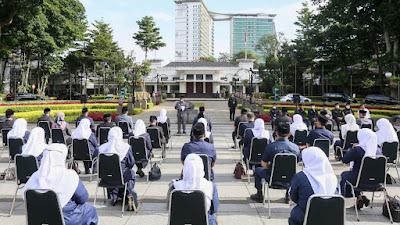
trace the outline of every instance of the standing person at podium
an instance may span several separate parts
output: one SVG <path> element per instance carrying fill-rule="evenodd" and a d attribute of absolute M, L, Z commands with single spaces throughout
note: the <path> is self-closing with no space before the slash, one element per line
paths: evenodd
<path fill-rule="evenodd" d="M 186 126 L 187 114 L 187 110 L 189 107 L 189 106 L 188 102 L 185 102 L 183 96 L 180 96 L 180 101 L 177 102 L 175 106 L 176 111 L 177 109 L 178 126 L 178 130 L 177 134 L 181 134 L 181 126 L 183 129 L 183 134 L 186 134 Z"/>

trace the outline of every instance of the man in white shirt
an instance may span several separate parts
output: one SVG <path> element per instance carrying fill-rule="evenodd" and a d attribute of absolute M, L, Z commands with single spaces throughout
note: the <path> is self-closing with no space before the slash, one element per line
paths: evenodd
<path fill-rule="evenodd" d="M 357 115 L 359 119 L 360 117 L 360 110 L 362 110 L 366 111 L 366 113 L 365 118 L 370 119 L 370 113 L 368 109 L 364 107 L 366 106 L 363 104 L 362 105 L 361 103 L 360 108 L 357 112 Z"/>

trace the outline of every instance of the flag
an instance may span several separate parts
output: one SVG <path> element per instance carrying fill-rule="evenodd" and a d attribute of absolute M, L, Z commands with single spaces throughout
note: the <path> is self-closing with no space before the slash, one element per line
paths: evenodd
<path fill-rule="evenodd" d="M 245 33 L 245 42 L 247 45 L 247 30 Z"/>

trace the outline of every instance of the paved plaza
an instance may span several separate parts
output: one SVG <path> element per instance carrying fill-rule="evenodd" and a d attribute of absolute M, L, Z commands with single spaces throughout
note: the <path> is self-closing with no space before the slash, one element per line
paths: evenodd
<path fill-rule="evenodd" d="M 233 129 L 233 122 L 229 122 L 229 112 L 226 101 L 204 101 L 206 109 L 213 122 L 212 131 L 217 152 L 217 160 L 215 168 L 215 180 L 218 190 L 220 202 L 220 207 L 217 215 L 218 225 L 269 224 L 278 225 L 287 223 L 290 212 L 290 205 L 284 203 L 284 192 L 279 190 L 270 190 L 271 196 L 272 218 L 268 220 L 268 208 L 259 203 L 255 203 L 248 197 L 256 192 L 253 176 L 249 185 L 247 179 L 237 180 L 233 177 L 233 171 L 236 163 L 239 159 L 239 152 L 231 148 L 232 144 L 231 133 Z M 161 180 L 147 183 L 145 178 L 137 178 L 135 188 L 142 202 L 139 213 L 125 212 L 125 216 L 121 219 L 120 204 L 114 207 L 108 202 L 104 205 L 102 193 L 100 190 L 99 200 L 96 208 L 99 215 L 99 224 L 167 225 L 168 221 L 168 211 L 166 201 L 168 186 L 172 179 L 178 178 L 182 169 L 182 165 L 180 161 L 180 152 L 184 143 L 189 141 L 189 136 L 172 136 L 172 150 L 167 152 L 167 158 L 161 165 L 162 176 Z M 26 224 L 24 204 L 21 197 L 22 191 L 18 192 L 15 210 L 11 218 L 8 215 L 16 185 L 15 181 L 8 181 L 4 184 L 1 180 L 0 187 L 0 225 L 15 225 Z M 389 220 L 382 215 L 383 194 L 377 194 L 372 208 L 365 208 L 361 210 L 360 216 L 361 222 L 357 222 L 352 199 L 346 199 L 346 224 L 390 224 Z M 134 121 L 142 118 L 148 125 L 149 115 L 159 115 L 159 110 L 163 108 L 167 110 L 172 123 L 172 134 L 177 133 L 177 122 L 173 101 L 168 101 L 162 104 L 133 117 Z M 95 180 L 90 183 L 88 175 L 80 175 L 81 178 L 89 193 L 89 203 L 93 204 L 96 186 Z M 333 155 L 331 151 L 330 160 L 339 179 L 342 171 L 347 170 L 342 164 L 333 160 Z M 400 185 L 398 184 L 388 185 L 388 192 L 391 196 L 400 194 Z M 1 156 L 0 163 L 0 171 L 5 171 L 8 161 L 7 156 L 8 152 L 4 151 Z M 398 179 L 395 170 L 390 168 L 389 173 Z M 36 125 L 32 123 L 27 127 L 30 130 Z M 338 140 L 338 132 L 334 131 L 335 139 Z M 191 123 L 186 129 L 190 132 Z M 159 151 L 155 151 L 156 157 L 159 156 Z M 297 171 L 301 171 L 302 167 L 298 166 Z M 371 198 L 371 194 L 367 193 L 368 198 Z M 272 129 L 268 123 L 268 130 Z M 79 168 L 83 170 L 82 163 Z M 236 115 L 240 114 L 238 109 Z"/>

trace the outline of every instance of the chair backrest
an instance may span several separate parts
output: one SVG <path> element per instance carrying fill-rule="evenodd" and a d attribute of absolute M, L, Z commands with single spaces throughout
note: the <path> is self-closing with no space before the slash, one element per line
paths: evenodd
<path fill-rule="evenodd" d="M 330 131 L 332 131 L 332 124 L 326 124 L 325 128 Z"/>
<path fill-rule="evenodd" d="M 48 140 L 49 140 L 51 136 L 50 123 L 47 121 L 39 121 L 38 123 L 38 127 L 40 127 L 44 129 L 45 133 L 45 138 L 48 144 Z"/>
<path fill-rule="evenodd" d="M 147 161 L 148 161 L 149 157 L 147 153 L 146 142 L 144 138 L 139 136 L 140 137 L 136 137 L 132 136 L 130 137 L 129 138 L 129 143 L 132 149 L 133 155 L 136 162 Z"/>
<path fill-rule="evenodd" d="M 352 148 L 353 144 L 358 143 L 358 136 L 357 138 L 358 131 L 347 131 L 346 137 L 344 143 L 343 149 L 345 150 L 349 150 L 347 149 Z"/>
<path fill-rule="evenodd" d="M 100 127 L 99 132 L 99 141 L 100 145 L 104 144 L 104 143 L 108 142 L 108 134 L 111 128 L 109 127 Z"/>
<path fill-rule="evenodd" d="M 153 149 L 154 148 L 161 148 L 161 140 L 158 128 L 156 127 L 148 127 L 147 129 L 147 133 L 149 133 Z"/>
<path fill-rule="evenodd" d="M 372 124 L 362 124 L 361 126 L 362 130 L 363 128 L 372 129 Z"/>
<path fill-rule="evenodd" d="M 169 209 L 169 225 L 183 225 L 187 224 L 198 225 L 208 225 L 208 213 L 206 207 L 206 200 L 205 196 L 203 192 L 199 190 L 173 190 L 171 193 Z"/>
<path fill-rule="evenodd" d="M 318 147 L 322 150 L 323 150 L 327 157 L 329 158 L 329 152 L 330 144 L 330 140 L 328 139 L 315 139 L 314 142 L 313 146 Z"/>
<path fill-rule="evenodd" d="M 400 143 L 400 129 L 398 132 L 397 130 L 397 136 Z"/>
<path fill-rule="evenodd" d="M 244 139 L 246 134 L 248 130 L 252 130 L 254 128 L 246 128 L 243 133 L 243 139 Z"/>
<path fill-rule="evenodd" d="M 241 126 L 247 122 L 240 122 L 238 123 L 237 132 L 237 137 L 238 139 L 240 132 L 246 127 L 243 126 Z M 243 133 L 245 133 L 244 131 Z"/>
<path fill-rule="evenodd" d="M 12 129 L 8 128 L 5 128 L 1 130 L 2 136 L 3 147 L 4 146 L 8 146 L 7 136 L 8 132 Z"/>
<path fill-rule="evenodd" d="M 119 120 L 118 125 L 122 130 L 124 135 L 128 135 L 129 133 L 129 126 L 127 121 L 120 121 Z"/>
<path fill-rule="evenodd" d="M 14 159 L 15 155 L 19 154 L 20 152 L 20 147 L 24 145 L 24 140 L 21 138 L 9 138 L 8 141 L 9 151 L 9 155 L 11 159 Z"/>
<path fill-rule="evenodd" d="M 39 167 L 36 157 L 32 155 L 25 155 L 17 154 L 15 157 L 15 164 L 17 181 L 17 185 L 24 184 L 26 183 L 33 173 L 37 171 Z"/>
<path fill-rule="evenodd" d="M 202 160 L 203 162 L 205 175 L 204 178 L 210 181 L 211 168 L 211 164 L 210 164 L 208 155 L 204 154 L 198 154 Z"/>
<path fill-rule="evenodd" d="M 274 182 L 290 183 L 293 177 L 296 174 L 297 156 L 291 153 L 279 153 L 274 156 L 272 169 L 271 174 L 270 185 Z"/>
<path fill-rule="evenodd" d="M 372 185 L 379 184 L 384 184 L 385 188 L 386 186 L 386 175 L 387 161 L 385 156 L 364 156 L 362 160 L 356 184 L 356 187 L 359 187 L 360 184 Z"/>
<path fill-rule="evenodd" d="M 161 127 L 162 127 L 164 135 L 168 140 L 170 137 L 170 130 L 169 126 L 167 122 L 163 123 L 158 122 L 158 123 L 157 125 Z"/>
<path fill-rule="evenodd" d="M 399 143 L 398 142 L 394 142 L 388 143 L 390 142 L 384 142 L 382 146 L 382 154 L 387 158 L 387 162 L 390 163 L 397 163 L 398 151 L 398 147 Z"/>
<path fill-rule="evenodd" d="M 53 225 L 65 225 L 63 214 L 59 204 L 59 200 L 57 195 L 54 191 L 50 190 L 36 189 L 29 189 L 24 193 L 25 197 L 25 201 L 27 224 L 32 225 L 40 225 L 44 224 Z"/>
<path fill-rule="evenodd" d="M 296 130 L 294 137 L 294 143 L 301 146 L 304 145 L 306 145 L 307 134 L 307 130 Z"/>
<path fill-rule="evenodd" d="M 99 154 L 98 165 L 98 177 L 101 182 L 110 183 L 114 185 L 119 185 L 123 186 L 124 185 L 124 181 L 122 173 L 121 164 L 118 154 L 109 154 L 101 153 Z"/>
<path fill-rule="evenodd" d="M 52 143 L 56 143 L 65 144 L 64 134 L 63 133 L 62 129 L 58 128 L 53 128 L 51 129 L 52 137 Z"/>
<path fill-rule="evenodd" d="M 73 139 L 72 142 L 72 153 L 74 160 L 83 161 L 92 161 L 92 158 L 88 141 L 87 139 Z"/>
<path fill-rule="evenodd" d="M 257 138 L 253 137 L 251 141 L 250 150 L 249 161 L 251 162 L 260 162 L 255 164 L 261 164 L 261 161 L 262 155 L 265 151 L 266 148 L 268 144 L 268 139 L 264 138 Z M 255 163 L 251 163 L 253 164 Z"/>
<path fill-rule="evenodd" d="M 305 217 L 304 216 L 304 221 L 303 225 L 322 225 L 320 224 L 329 225 L 345 225 L 345 201 L 343 197 L 339 195 L 334 195 L 330 196 L 324 195 L 312 195 L 308 200 Z"/>

